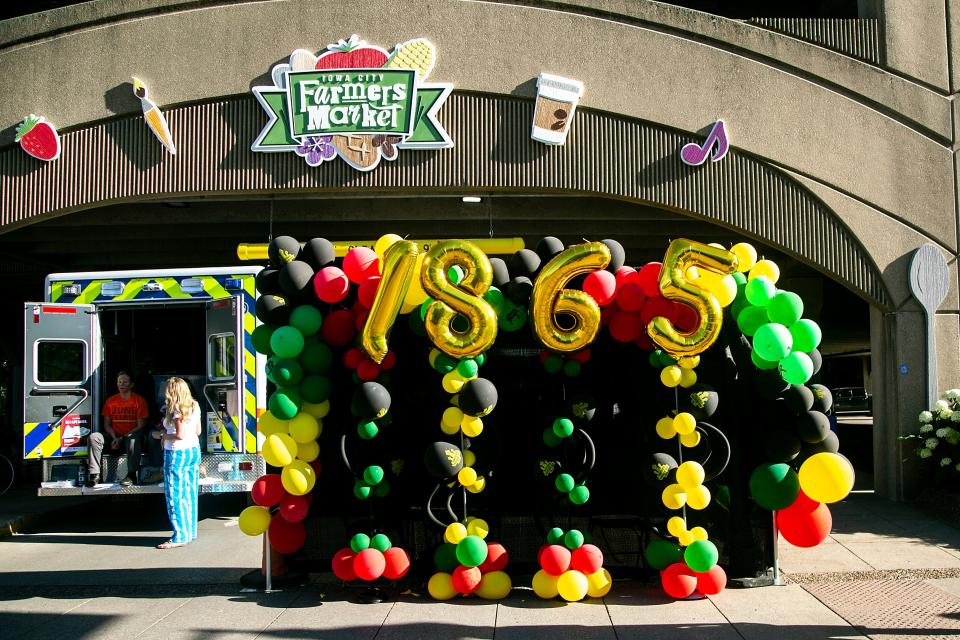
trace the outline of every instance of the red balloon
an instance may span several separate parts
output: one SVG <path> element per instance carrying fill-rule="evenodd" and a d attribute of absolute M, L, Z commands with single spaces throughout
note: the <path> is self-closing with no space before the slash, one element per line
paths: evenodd
<path fill-rule="evenodd" d="M 676 305 L 671 301 L 661 296 L 655 296 L 647 299 L 640 313 L 641 321 L 644 326 L 648 325 L 654 317 L 663 316 L 674 321 L 677 311 Z"/>
<path fill-rule="evenodd" d="M 589 361 L 592 354 L 591 353 L 590 349 L 583 349 L 573 353 L 567 354 L 567 358 L 575 361 L 581 364 L 584 364 Z"/>
<path fill-rule="evenodd" d="M 638 311 L 642 308 L 646 299 L 646 296 L 640 284 L 633 282 L 627 282 L 617 290 L 616 299 L 616 303 L 619 308 L 625 311 L 631 312 Z"/>
<path fill-rule="evenodd" d="M 299 550 L 303 545 L 306 539 L 306 529 L 302 522 L 289 522 L 278 515 L 274 515 L 268 530 L 268 536 L 270 544 L 275 550 L 282 554 L 291 554 Z"/>
<path fill-rule="evenodd" d="M 308 463 L 310 467 L 314 470 L 316 476 L 321 475 L 322 469 L 322 464 L 318 458 Z M 312 502 L 312 494 L 306 494 L 310 502 Z"/>
<path fill-rule="evenodd" d="M 605 306 L 611 302 L 617 292 L 617 285 L 616 276 L 605 269 L 588 273 L 583 283 L 583 291 L 589 295 L 601 306 Z"/>
<path fill-rule="evenodd" d="M 354 315 L 354 325 L 357 332 L 362 332 L 364 326 L 366 322 L 367 318 L 369 314 L 369 310 L 361 307 L 361 311 L 360 311 Z"/>
<path fill-rule="evenodd" d="M 324 340 L 327 344 L 334 346 L 345 346 L 352 340 L 355 332 L 353 315 L 345 309 L 337 309 L 328 314 L 321 327 L 321 333 Z"/>
<path fill-rule="evenodd" d="M 467 567 L 459 564 L 452 574 L 452 586 L 460 593 L 466 595 L 474 592 L 480 584 L 482 577 L 479 567 Z"/>
<path fill-rule="evenodd" d="M 502 544 L 495 542 L 487 543 L 487 558 L 479 567 L 482 574 L 488 573 L 492 571 L 502 571 L 506 566 L 509 559 L 508 552 Z"/>
<path fill-rule="evenodd" d="M 549 545 L 540 552 L 538 558 L 539 564 L 544 571 L 551 575 L 557 576 L 561 575 L 570 568 L 571 556 L 571 552 L 565 546 L 557 545 Z"/>
<path fill-rule="evenodd" d="M 617 270 L 615 277 L 617 288 L 618 289 L 628 282 L 631 282 L 639 284 L 639 276 L 637 270 L 632 267 L 624 265 Z"/>
<path fill-rule="evenodd" d="M 344 353 L 343 360 L 344 366 L 349 369 L 355 370 L 363 360 L 367 358 L 366 354 L 360 348 L 351 348 Z"/>
<path fill-rule="evenodd" d="M 661 580 L 664 591 L 673 598 L 682 599 L 689 597 L 696 590 L 698 581 L 696 573 L 682 562 L 678 562 L 671 565 L 661 571 Z"/>
<path fill-rule="evenodd" d="M 359 552 L 355 557 L 353 563 L 353 569 L 358 578 L 367 581 L 375 580 L 383 575 L 386 565 L 384 554 L 379 550 L 372 548 L 368 548 Z"/>
<path fill-rule="evenodd" d="M 611 318 L 609 326 L 610 333 L 613 338 L 619 342 L 627 343 L 636 340 L 641 333 L 643 326 L 641 323 L 639 314 L 624 312 L 626 311 L 619 311 Z"/>
<path fill-rule="evenodd" d="M 676 320 L 675 323 L 678 330 L 685 333 L 691 332 L 699 326 L 700 322 L 700 317 L 696 310 L 686 304 L 680 303 L 674 303 Z"/>
<path fill-rule="evenodd" d="M 798 512 L 811 513 L 822 503 L 817 502 L 810 498 L 800 489 L 794 502 L 787 508 Z"/>
<path fill-rule="evenodd" d="M 607 326 L 609 323 L 613 315 L 619 312 L 619 308 L 615 305 L 609 305 L 609 306 L 601 308 L 601 314 L 600 318 L 601 322 L 601 326 Z"/>
<path fill-rule="evenodd" d="M 381 279 L 380 276 L 372 276 L 361 282 L 358 292 L 358 299 L 361 304 L 368 309 L 371 308 Z"/>
<path fill-rule="evenodd" d="M 352 283 L 359 284 L 366 279 L 371 277 L 380 275 L 379 264 L 379 260 L 375 252 L 371 249 L 367 247 L 354 247 L 348 251 L 343 260 L 343 271 Z"/>
<path fill-rule="evenodd" d="M 645 351 L 653 351 L 656 347 L 649 336 L 646 331 L 646 327 L 644 327 L 640 335 L 634 342 L 636 346 Z"/>
<path fill-rule="evenodd" d="M 343 271 L 336 267 L 332 266 L 328 266 L 319 270 L 315 275 L 313 281 L 314 292 L 321 301 L 332 304 L 340 302 L 346 297 L 349 290 L 350 283 Z"/>
<path fill-rule="evenodd" d="M 658 262 L 650 262 L 643 266 L 638 272 L 639 278 L 639 282 L 646 296 L 649 297 L 660 295 L 659 282 L 662 264 Z"/>
<path fill-rule="evenodd" d="M 776 513 L 778 529 L 781 536 L 791 544 L 798 547 L 809 548 L 817 545 L 824 541 L 829 535 L 832 527 L 832 516 L 826 504 L 821 504 L 810 513 L 802 509 L 793 509 L 793 505 Z"/>
<path fill-rule="evenodd" d="M 388 351 L 379 366 L 381 371 L 387 371 L 391 369 L 395 366 L 396 361 L 396 357 L 394 352 Z"/>
<path fill-rule="evenodd" d="M 362 360 L 357 368 L 357 375 L 360 380 L 364 382 L 375 380 L 380 372 L 380 367 L 373 361 L 369 359 Z"/>
<path fill-rule="evenodd" d="M 345 547 L 337 551 L 332 560 L 332 571 L 337 578 L 343 581 L 352 581 L 358 578 L 353 568 L 353 564 L 355 555 L 351 548 Z"/>
<path fill-rule="evenodd" d="M 307 515 L 309 510 L 309 501 L 303 496 L 298 496 L 287 494 L 280 502 L 278 511 L 279 515 L 289 522 L 302 522 Z"/>
<path fill-rule="evenodd" d="M 572 552 L 571 564 L 571 568 L 589 576 L 602 568 L 603 560 L 603 555 L 600 549 L 593 545 L 588 543 L 580 546 Z"/>
<path fill-rule="evenodd" d="M 382 553 L 385 560 L 385 567 L 382 575 L 389 580 L 397 580 L 403 577 L 409 571 L 411 564 L 411 560 L 409 555 L 406 551 L 399 547 L 391 547 Z"/>
<path fill-rule="evenodd" d="M 727 577 L 724 570 L 719 565 L 715 565 L 709 571 L 702 573 L 696 573 L 697 581 L 697 590 L 706 595 L 715 595 L 720 593 L 725 587 L 727 581 Z"/>
<path fill-rule="evenodd" d="M 254 502 L 259 506 L 270 507 L 277 505 L 287 493 L 283 487 L 280 474 L 265 474 L 256 480 L 251 489 L 251 496 Z"/>

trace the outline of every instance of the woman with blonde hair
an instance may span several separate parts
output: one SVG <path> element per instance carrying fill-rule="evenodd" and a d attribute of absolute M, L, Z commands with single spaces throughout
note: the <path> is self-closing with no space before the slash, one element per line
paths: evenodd
<path fill-rule="evenodd" d="M 179 377 L 170 377 L 165 386 L 165 416 L 163 421 L 164 433 L 156 432 L 154 437 L 161 439 L 164 447 L 164 490 L 167 512 L 173 531 L 171 539 L 158 545 L 157 549 L 168 549 L 185 545 L 197 537 L 198 513 L 197 509 L 200 453 L 198 437 L 201 431 L 201 413 L 199 405 L 194 399 L 186 382 Z"/>

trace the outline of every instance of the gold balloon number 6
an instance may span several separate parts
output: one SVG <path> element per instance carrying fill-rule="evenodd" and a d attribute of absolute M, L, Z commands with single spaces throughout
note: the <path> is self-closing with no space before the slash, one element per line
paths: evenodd
<path fill-rule="evenodd" d="M 417 263 L 418 249 L 415 243 L 405 240 L 397 240 L 387 248 L 384 253 L 381 268 L 381 280 L 368 316 L 361 333 L 361 346 L 370 358 L 379 364 L 388 353 L 387 334 L 400 311 L 412 279 L 420 275 L 413 272 Z"/>
<path fill-rule="evenodd" d="M 648 333 L 653 342 L 675 357 L 696 355 L 706 350 L 717 340 L 722 322 L 722 308 L 716 297 L 707 290 L 688 280 L 686 274 L 691 266 L 725 275 L 736 270 L 738 259 L 732 252 L 686 239 L 678 239 L 671 242 L 665 254 L 659 284 L 662 295 L 668 299 L 688 305 L 697 311 L 700 323 L 690 332 L 680 333 L 668 318 L 660 316 L 654 318 L 648 326 Z"/>

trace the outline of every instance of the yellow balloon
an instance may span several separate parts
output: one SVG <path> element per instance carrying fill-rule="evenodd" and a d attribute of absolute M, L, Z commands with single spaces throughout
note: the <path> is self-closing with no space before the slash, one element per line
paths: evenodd
<path fill-rule="evenodd" d="M 428 361 L 432 369 L 435 365 L 435 362 L 441 353 L 437 348 L 432 348 L 428 355 Z"/>
<path fill-rule="evenodd" d="M 700 526 L 698 526 L 691 529 L 690 532 L 695 540 L 708 540 L 708 534 L 706 529 Z"/>
<path fill-rule="evenodd" d="M 508 596 L 512 588 L 512 582 L 508 574 L 502 571 L 494 571 L 486 573 L 482 577 L 480 583 L 475 592 L 479 597 L 488 600 L 497 600 L 502 599 Z"/>
<path fill-rule="evenodd" d="M 497 334 L 497 318 L 493 307 L 482 297 L 492 284 L 492 268 L 488 257 L 475 245 L 465 240 L 445 240 L 437 243 L 428 251 L 424 259 L 421 283 L 426 293 L 434 299 L 427 307 L 424 323 L 427 334 L 436 347 L 456 358 L 471 357 L 486 351 L 493 343 Z M 466 273 L 457 285 L 449 281 L 447 273 L 452 266 L 460 266 Z M 458 313 L 465 316 L 470 326 L 462 333 L 454 330 L 452 324 Z"/>
<path fill-rule="evenodd" d="M 442 422 L 446 425 L 452 426 L 459 428 L 464 416 L 463 412 L 458 407 L 449 407 L 444 412 L 442 416 Z"/>
<path fill-rule="evenodd" d="M 690 433 L 680 436 L 680 441 L 682 446 L 689 448 L 695 447 L 700 443 L 701 437 L 700 433 L 698 431 L 694 431 Z"/>
<path fill-rule="evenodd" d="M 681 516 L 674 516 L 668 519 L 667 526 L 668 531 L 672 536 L 678 537 L 687 530 L 686 524 Z"/>
<path fill-rule="evenodd" d="M 693 543 L 695 539 L 691 531 L 684 531 L 678 536 L 678 543 L 682 546 L 688 546 Z"/>
<path fill-rule="evenodd" d="M 451 426 L 446 423 L 442 421 L 440 427 L 442 432 L 447 435 L 453 435 L 457 434 L 460 430 L 460 426 L 459 424 Z"/>
<path fill-rule="evenodd" d="M 559 594 L 558 587 L 559 576 L 554 576 L 547 573 L 541 569 L 534 576 L 532 580 L 532 589 L 537 596 L 543 599 L 551 599 L 555 597 Z"/>
<path fill-rule="evenodd" d="M 312 416 L 301 411 L 293 418 L 289 422 L 288 428 L 290 436 L 298 443 L 314 442 L 321 433 L 320 423 Z"/>
<path fill-rule="evenodd" d="M 669 509 L 674 510 L 682 509 L 687 500 L 687 495 L 682 486 L 678 484 L 671 484 L 664 489 L 661 496 L 663 504 Z"/>
<path fill-rule="evenodd" d="M 442 386 L 444 390 L 451 394 L 459 392 L 465 384 L 465 380 L 457 374 L 456 369 L 445 374 L 442 379 Z"/>
<path fill-rule="evenodd" d="M 298 444 L 298 448 L 297 459 L 310 463 L 319 457 L 320 449 L 318 442 L 314 440 L 304 443 Z"/>
<path fill-rule="evenodd" d="M 269 411 L 265 411 L 260 416 L 258 420 L 258 427 L 260 432 L 266 437 L 273 434 L 288 433 L 288 421 L 279 419 Z"/>
<path fill-rule="evenodd" d="M 719 335 L 722 322 L 722 308 L 716 297 L 700 284 L 702 278 L 692 282 L 686 278 L 686 271 L 691 266 L 700 267 L 700 273 L 708 270 L 725 275 L 734 271 L 738 263 L 736 255 L 728 251 L 685 239 L 678 239 L 671 242 L 664 257 L 659 284 L 663 296 L 671 300 L 683 303 L 693 308 L 699 317 L 699 325 L 690 332 L 680 333 L 668 318 L 661 316 L 654 317 L 648 326 L 648 334 L 652 341 L 674 357 L 695 355 L 704 351 L 714 343 Z"/>
<path fill-rule="evenodd" d="M 530 300 L 530 316 L 534 333 L 544 346 L 556 352 L 572 352 L 585 348 L 595 339 L 600 327 L 600 307 L 590 295 L 582 291 L 563 287 L 576 276 L 605 268 L 611 260 L 609 248 L 601 242 L 589 242 L 570 247 L 554 256 L 540 271 L 534 284 Z M 568 321 L 558 323 L 557 315 L 565 316 Z"/>
<path fill-rule="evenodd" d="M 813 455 L 802 464 L 799 471 L 800 486 L 804 493 L 813 500 L 824 503 L 835 503 L 845 498 L 853 488 L 855 478 L 852 466 L 842 457 L 834 453 L 824 452 Z"/>
<path fill-rule="evenodd" d="M 476 482 L 472 485 L 466 487 L 467 491 L 474 494 L 480 493 L 484 490 L 486 482 L 486 478 L 483 476 L 479 476 Z"/>
<path fill-rule="evenodd" d="M 444 572 L 439 572 L 430 577 L 427 585 L 430 596 L 436 600 L 449 600 L 455 597 L 458 593 L 452 583 L 452 576 Z"/>
<path fill-rule="evenodd" d="M 402 240 L 402 237 L 396 234 L 390 233 L 381 236 L 374 244 L 374 251 L 382 263 L 386 251 L 391 245 L 398 241 Z"/>
<path fill-rule="evenodd" d="M 312 491 L 315 484 L 316 478 L 315 472 L 311 466 L 302 460 L 294 460 L 284 467 L 281 473 L 281 481 L 285 490 L 292 495 L 304 495 Z"/>
<path fill-rule="evenodd" d="M 700 463 L 693 461 L 687 461 L 679 465 L 676 472 L 676 479 L 678 484 L 689 492 L 692 489 L 702 484 L 705 478 L 705 471 Z"/>
<path fill-rule="evenodd" d="M 679 384 L 682 388 L 688 388 L 696 384 L 697 380 L 697 374 L 693 369 L 689 369 L 681 368 L 681 375 L 680 379 Z"/>
<path fill-rule="evenodd" d="M 463 524 L 458 522 L 448 525 L 445 531 L 444 537 L 446 541 L 452 544 L 457 544 L 468 535 L 466 526 Z"/>
<path fill-rule="evenodd" d="M 408 288 L 415 275 L 414 270 L 418 253 L 417 244 L 404 240 L 399 240 L 388 246 L 381 262 L 381 279 L 368 315 L 361 332 L 361 348 L 375 362 L 380 363 L 388 353 L 387 335 L 401 308 Z"/>
<path fill-rule="evenodd" d="M 674 388 L 680 383 L 682 376 L 682 370 L 677 365 L 671 365 L 663 368 L 660 375 L 660 378 L 663 385 L 669 388 Z"/>
<path fill-rule="evenodd" d="M 768 278 L 773 282 L 776 283 L 780 276 L 780 271 L 776 263 L 770 260 L 763 259 L 758 261 L 750 270 L 748 276 L 748 280 L 751 280 L 757 277 L 764 276 Z"/>
<path fill-rule="evenodd" d="M 695 510 L 701 510 L 705 508 L 709 505 L 711 498 L 711 494 L 707 486 L 699 485 L 688 490 L 686 497 L 686 505 Z"/>
<path fill-rule="evenodd" d="M 677 435 L 677 432 L 675 427 L 673 418 L 668 417 L 664 417 L 657 422 L 656 427 L 656 432 L 662 439 L 670 439 Z"/>
<path fill-rule="evenodd" d="M 409 306 L 414 308 L 418 308 L 428 299 L 428 294 L 425 292 L 421 283 L 421 275 L 423 272 L 423 264 L 426 253 L 420 253 L 417 257 L 417 261 L 414 270 L 414 277 L 410 284 L 404 299 L 404 306 Z"/>
<path fill-rule="evenodd" d="M 261 453 L 267 463 L 272 466 L 279 467 L 284 467 L 289 464 L 296 458 L 298 450 L 297 444 L 292 437 L 285 433 L 269 435 L 264 442 Z"/>
<path fill-rule="evenodd" d="M 474 518 L 468 523 L 467 528 L 468 534 L 478 536 L 482 539 L 485 539 L 489 533 L 489 525 L 485 520 L 478 518 Z"/>
<path fill-rule="evenodd" d="M 260 506 L 251 506 L 244 509 L 240 514 L 238 520 L 238 524 L 241 531 L 247 535 L 252 536 L 262 535 L 268 529 L 271 522 L 271 515 L 268 508 Z"/>
<path fill-rule="evenodd" d="M 464 450 L 463 453 L 463 465 L 473 467 L 476 461 L 476 455 L 470 450 Z"/>
<path fill-rule="evenodd" d="M 301 413 L 306 413 L 319 420 L 327 416 L 330 410 L 330 400 L 325 400 L 324 402 L 316 404 L 303 401 L 301 409 Z"/>
<path fill-rule="evenodd" d="M 568 570 L 561 575 L 557 582 L 557 587 L 560 597 L 569 602 L 580 601 L 586 596 L 589 586 L 587 578 L 582 572 L 575 570 Z"/>
<path fill-rule="evenodd" d="M 401 306 L 399 312 L 400 315 L 406 315 L 419 308 L 420 305 L 415 303 L 409 303 L 404 301 Z"/>
<path fill-rule="evenodd" d="M 458 480 L 460 484 L 466 486 L 474 484 L 478 477 L 476 472 L 472 467 L 464 466 L 458 473 Z"/>
<path fill-rule="evenodd" d="M 587 596 L 594 598 L 601 598 L 606 596 L 612 588 L 612 577 L 607 569 L 603 568 L 587 576 L 588 584 Z"/>
<path fill-rule="evenodd" d="M 686 412 L 682 412 L 677 414 L 673 421 L 673 425 L 677 433 L 681 435 L 689 434 L 694 432 L 696 428 L 696 421 L 692 414 Z"/>
<path fill-rule="evenodd" d="M 729 274 L 719 279 L 719 286 L 713 290 L 715 296 L 722 307 L 727 307 L 735 300 L 737 293 L 737 283 L 733 276 Z"/>
<path fill-rule="evenodd" d="M 747 272 L 753 267 L 757 260 L 757 253 L 754 247 L 747 243 L 737 243 L 729 250 L 737 256 L 738 262 L 737 271 L 742 272 Z"/>
<path fill-rule="evenodd" d="M 686 357 L 682 357 L 677 360 L 677 365 L 683 369 L 693 369 L 699 365 L 700 361 L 700 356 L 688 356 Z"/>
<path fill-rule="evenodd" d="M 478 417 L 468 416 L 465 415 L 461 423 L 461 428 L 465 436 L 470 437 L 477 437 L 483 432 L 483 423 L 482 419 Z"/>

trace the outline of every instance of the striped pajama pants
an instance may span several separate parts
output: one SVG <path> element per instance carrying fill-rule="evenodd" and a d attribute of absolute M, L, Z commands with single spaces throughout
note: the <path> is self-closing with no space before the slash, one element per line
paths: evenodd
<path fill-rule="evenodd" d="M 186 543 L 192 541 L 197 535 L 198 509 L 198 490 L 200 451 L 197 446 L 189 449 L 175 450 L 166 450 L 164 457 L 164 490 L 167 513 L 173 530 L 172 543 Z"/>

